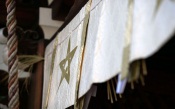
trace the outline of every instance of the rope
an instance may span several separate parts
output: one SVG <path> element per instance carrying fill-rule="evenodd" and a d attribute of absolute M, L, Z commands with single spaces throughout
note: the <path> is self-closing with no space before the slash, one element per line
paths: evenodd
<path fill-rule="evenodd" d="M 17 47 L 18 43 L 16 33 L 16 23 L 17 23 L 15 14 L 16 8 L 15 6 L 16 4 L 15 0 L 6 0 L 7 14 L 7 21 L 8 35 L 7 39 L 8 55 L 8 70 L 9 74 L 8 85 L 8 91 L 9 101 L 8 105 L 9 109 L 19 109 L 19 96 L 18 79 L 18 64 L 17 51 Z"/>

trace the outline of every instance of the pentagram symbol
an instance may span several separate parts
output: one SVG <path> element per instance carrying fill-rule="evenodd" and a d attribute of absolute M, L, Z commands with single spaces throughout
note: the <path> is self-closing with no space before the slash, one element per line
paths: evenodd
<path fill-rule="evenodd" d="M 57 88 L 59 88 L 64 78 L 65 78 L 65 79 L 69 85 L 70 77 L 70 65 L 73 58 L 76 50 L 77 49 L 77 45 L 70 53 L 70 38 L 69 40 L 67 52 L 67 54 L 66 58 L 61 61 L 59 65 L 62 72 L 61 79 L 59 85 L 59 87 Z"/>

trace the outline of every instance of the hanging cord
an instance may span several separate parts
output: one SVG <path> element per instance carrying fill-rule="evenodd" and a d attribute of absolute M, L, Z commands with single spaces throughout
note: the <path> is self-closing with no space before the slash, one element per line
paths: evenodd
<path fill-rule="evenodd" d="M 8 55 L 8 70 L 9 74 L 8 85 L 8 93 L 9 101 L 8 105 L 9 109 L 19 109 L 19 96 L 18 79 L 18 66 L 17 49 L 18 43 L 16 33 L 16 23 L 17 23 L 15 14 L 16 8 L 15 6 L 16 4 L 15 0 L 6 0 L 7 14 L 7 21 L 8 35 L 7 39 Z"/>

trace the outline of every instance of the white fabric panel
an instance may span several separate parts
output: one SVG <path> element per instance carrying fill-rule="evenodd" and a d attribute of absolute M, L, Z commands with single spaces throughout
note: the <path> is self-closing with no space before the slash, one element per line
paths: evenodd
<path fill-rule="evenodd" d="M 138 59 L 142 59 L 146 58 L 150 56 L 160 49 L 172 36 L 175 30 L 175 21 L 174 23 L 175 15 L 175 2 L 172 0 L 173 1 L 167 0 L 135 0 L 133 15 L 133 29 L 131 49 L 130 52 L 131 50 L 130 62 L 131 62 Z M 126 83 L 126 79 L 122 80 L 118 80 L 117 93 L 123 94 Z"/>
<path fill-rule="evenodd" d="M 127 17 L 127 10 L 128 0 L 104 0 L 99 3 L 98 4 L 97 2 L 98 6 L 94 6 L 93 10 L 91 10 L 90 17 L 90 19 L 88 27 L 88 32 L 86 42 L 84 58 L 82 69 L 82 74 L 80 83 L 79 96 L 80 97 L 86 93 L 89 90 L 92 83 L 96 83 L 103 82 L 118 74 L 121 69 L 121 65 L 123 49 L 124 39 Z M 93 1 L 92 5 L 93 7 L 93 3 L 97 3 Z"/>
<path fill-rule="evenodd" d="M 80 56 L 80 52 L 82 52 L 82 48 L 81 45 L 83 42 L 81 41 L 85 38 L 82 37 L 83 26 L 85 14 L 85 7 L 83 7 L 79 13 L 57 36 L 58 40 L 57 48 L 56 53 L 57 51 L 54 62 L 54 67 L 52 77 L 51 86 L 48 104 L 48 109 L 64 109 L 74 104 L 75 99 L 75 95 L 77 79 L 77 74 L 80 68 L 79 63 L 81 59 Z M 44 80 L 43 99 L 43 108 L 45 108 L 45 104 L 47 96 L 48 86 L 50 81 L 49 81 L 51 65 L 52 55 L 54 47 L 55 39 L 48 45 L 46 49 L 45 61 Z M 76 48 L 74 55 L 72 58 L 70 65 L 70 78 L 69 83 L 64 77 L 61 83 L 61 78 L 63 74 L 62 70 L 61 69 L 60 64 L 68 55 L 68 49 L 70 43 L 70 52 Z M 67 67 L 69 63 L 67 60 L 64 67 L 64 69 L 65 69 L 69 68 Z M 60 87 L 59 85 L 60 83 Z"/>
<path fill-rule="evenodd" d="M 130 60 L 132 61 L 141 58 L 146 58 L 150 56 L 158 50 L 159 50 L 161 46 L 171 38 L 175 30 L 175 20 L 174 22 L 175 16 L 175 1 L 171 0 L 160 0 L 161 2 L 160 1 L 160 6 L 158 6 L 158 0 L 135 0 L 134 5 L 134 7 L 133 26 L 132 42 L 131 47 L 131 53 Z M 155 8 L 158 7 L 158 9 Z M 157 9 L 157 13 L 156 11 Z"/>
<path fill-rule="evenodd" d="M 107 81 L 121 72 L 123 54 L 124 42 L 128 18 L 128 0 L 93 0 L 90 14 L 90 18 L 88 26 L 88 30 L 86 38 L 86 42 L 84 56 L 81 73 L 81 77 L 79 91 L 79 97 L 81 97 L 87 93 L 93 83 L 99 83 Z M 160 47 L 170 39 L 175 29 L 175 1 L 173 0 L 134 0 L 133 16 L 131 40 L 130 55 L 130 62 L 142 58 L 146 58 L 150 56 L 156 52 Z M 82 41 L 83 20 L 85 11 L 84 7 L 75 18 L 65 27 L 63 31 L 58 34 L 58 41 L 57 52 L 55 60 L 54 69 L 52 77 L 51 92 L 48 108 L 51 109 L 63 109 L 69 106 L 74 104 L 75 96 L 75 89 L 78 65 L 80 51 L 81 39 Z M 66 80 L 64 79 L 58 91 L 57 91 L 61 76 L 61 71 L 59 65 L 60 62 L 66 57 L 69 39 L 71 42 L 71 46 L 70 50 L 77 46 L 78 46 L 72 61 L 70 69 L 71 73 L 70 80 L 70 84 L 67 84 Z M 47 75 L 50 75 L 49 67 L 51 62 L 54 40 L 46 49 L 45 75 L 43 96 L 46 92 L 48 85 Z M 125 81 L 121 81 L 121 85 L 119 88 L 118 92 L 123 92 L 124 86 Z M 159 1 L 161 5 L 157 5 Z M 42 97 L 45 99 L 47 97 Z"/>
<path fill-rule="evenodd" d="M 115 76 L 121 71 L 121 65 L 123 49 L 124 39 L 124 35 L 126 31 L 126 24 L 128 16 L 127 17 L 128 9 L 128 0 L 103 0 L 99 3 L 92 1 L 98 6 L 92 5 L 93 7 L 91 11 L 88 31 L 85 52 L 82 70 L 82 75 L 80 83 L 79 97 L 83 96 L 90 88 L 93 83 L 100 83 L 106 81 Z M 130 55 L 130 62 L 142 58 L 146 58 L 150 56 L 160 49 L 161 46 L 169 40 L 174 32 L 175 28 L 175 21 L 174 23 L 175 15 L 175 1 L 171 0 L 134 0 L 133 18 L 132 27 Z M 121 89 L 119 88 L 120 92 L 125 87 L 121 84 Z M 157 5 L 159 1 L 160 5 Z"/>
<path fill-rule="evenodd" d="M 47 97 L 47 93 L 49 85 L 49 81 L 51 68 L 51 65 L 52 61 L 51 63 L 52 59 L 53 49 L 49 49 L 51 48 L 55 48 L 54 47 L 52 42 L 46 49 L 45 51 L 45 55 L 44 68 L 44 74 L 43 79 L 44 77 L 43 86 L 42 101 L 42 109 L 44 109 L 46 102 Z"/>

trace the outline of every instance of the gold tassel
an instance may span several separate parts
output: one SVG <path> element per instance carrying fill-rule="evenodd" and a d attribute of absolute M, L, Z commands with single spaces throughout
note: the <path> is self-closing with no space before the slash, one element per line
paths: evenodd
<path fill-rule="evenodd" d="M 107 83 L 107 97 L 109 101 L 110 99 L 109 88 L 108 81 Z"/>
<path fill-rule="evenodd" d="M 144 60 L 140 61 L 142 62 L 142 65 L 143 75 L 147 75 L 147 70 L 146 61 Z"/>
<path fill-rule="evenodd" d="M 107 99 L 111 101 L 111 103 L 113 103 L 113 99 L 111 90 L 109 81 L 108 80 L 107 85 L 108 97 L 110 99 Z"/>
<path fill-rule="evenodd" d="M 144 87 L 145 85 L 144 78 L 141 74 L 140 76 L 141 83 Z"/>
<path fill-rule="evenodd" d="M 134 89 L 134 82 L 132 80 L 131 85 L 131 89 L 135 90 Z"/>
<path fill-rule="evenodd" d="M 79 100 L 78 98 L 77 107 L 73 107 L 76 109 L 83 109 L 84 104 L 85 100 L 85 96 L 81 97 Z"/>
<path fill-rule="evenodd" d="M 122 98 L 122 94 L 119 94 L 119 97 Z"/>
<path fill-rule="evenodd" d="M 113 81 L 113 79 L 111 80 L 113 92 L 115 100 L 116 102 L 117 100 L 117 98 L 115 89 Z M 114 81 L 115 83 L 115 80 Z"/>
<path fill-rule="evenodd" d="M 136 61 L 132 63 L 130 67 L 131 67 L 130 70 L 131 71 L 129 77 L 129 82 L 132 82 L 138 80 L 140 73 L 140 62 L 138 61 Z"/>

